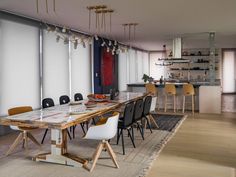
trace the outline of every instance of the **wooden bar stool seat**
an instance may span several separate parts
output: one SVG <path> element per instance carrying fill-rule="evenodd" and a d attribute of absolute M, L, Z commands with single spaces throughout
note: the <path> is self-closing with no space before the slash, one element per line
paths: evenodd
<path fill-rule="evenodd" d="M 184 84 L 183 87 L 183 104 L 182 111 L 184 114 L 185 110 L 185 106 L 187 102 L 186 103 L 185 98 L 187 96 L 191 96 L 191 102 L 188 102 L 189 103 L 192 105 L 192 114 L 194 114 L 194 97 L 195 93 L 194 88 L 192 84 Z"/>
<path fill-rule="evenodd" d="M 173 104 L 174 110 L 175 113 L 176 111 L 176 88 L 174 84 L 165 84 L 164 91 L 165 89 L 165 99 L 164 104 L 165 104 L 164 109 L 165 113 L 167 109 L 167 104 Z M 169 96 L 173 97 L 173 103 L 171 102 L 168 103 L 167 100 Z"/>
<path fill-rule="evenodd" d="M 147 83 L 149 84 L 145 84 L 146 92 L 150 94 L 151 94 L 152 98 L 152 102 L 150 111 L 153 112 L 155 112 L 156 107 L 157 107 L 159 111 L 158 96 L 158 92 L 155 86 L 155 84 L 151 83 Z"/>

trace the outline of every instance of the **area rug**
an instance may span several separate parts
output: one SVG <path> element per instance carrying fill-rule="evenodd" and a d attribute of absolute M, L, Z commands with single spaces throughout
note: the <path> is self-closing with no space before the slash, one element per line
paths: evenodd
<path fill-rule="evenodd" d="M 153 113 L 152 115 L 156 122 L 158 126 L 158 129 L 161 130 L 172 131 L 176 126 L 181 119 L 182 119 L 183 115 L 172 115 Z M 152 125 L 152 128 L 156 128 L 156 127 Z"/>
<path fill-rule="evenodd" d="M 171 115 L 159 115 L 153 115 L 159 125 L 159 129 L 154 129 L 152 134 L 149 130 L 145 130 L 145 140 L 142 140 L 139 132 L 135 130 L 135 140 L 136 148 L 133 147 L 127 134 L 124 138 L 126 155 L 122 155 L 122 144 L 116 145 L 116 137 L 111 142 L 112 147 L 117 156 L 120 168 L 116 169 L 113 164 L 107 153 L 108 152 L 102 152 L 102 159 L 99 159 L 97 165 L 92 173 L 87 171 L 82 168 L 78 168 L 66 166 L 32 161 L 31 158 L 35 155 L 42 152 L 42 151 L 36 149 L 37 147 L 31 143 L 29 145 L 30 149 L 29 150 L 30 157 L 25 157 L 25 151 L 20 147 L 17 148 L 14 153 L 7 157 L 3 155 L 9 147 L 17 135 L 15 132 L 8 135 L 0 137 L 0 176 L 11 177 L 17 177 L 21 176 L 28 177 L 77 177 L 75 176 L 85 177 L 145 177 L 151 167 L 152 162 L 153 162 L 164 147 L 178 129 L 186 117 L 186 116 L 175 117 Z M 79 126 L 77 126 L 76 133 L 76 139 L 70 140 L 68 146 L 69 152 L 85 157 L 91 157 L 99 141 L 86 140 L 82 139 L 82 132 Z M 42 145 L 43 152 L 47 152 L 51 149 L 49 145 L 50 139 L 50 133 L 48 135 L 43 146 Z M 44 131 L 36 131 L 32 134 L 40 141 L 43 135 Z"/>

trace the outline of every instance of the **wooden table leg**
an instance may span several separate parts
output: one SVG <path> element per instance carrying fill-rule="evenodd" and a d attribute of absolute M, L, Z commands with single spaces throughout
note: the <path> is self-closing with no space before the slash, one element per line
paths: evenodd
<path fill-rule="evenodd" d="M 47 162 L 52 163 L 65 165 L 77 167 L 83 167 L 86 169 L 88 169 L 87 164 L 88 164 L 88 160 L 82 158 L 75 155 L 71 154 L 67 152 L 67 129 L 62 130 L 56 129 L 52 129 L 51 132 L 51 152 L 37 155 L 34 159 L 36 161 Z"/>

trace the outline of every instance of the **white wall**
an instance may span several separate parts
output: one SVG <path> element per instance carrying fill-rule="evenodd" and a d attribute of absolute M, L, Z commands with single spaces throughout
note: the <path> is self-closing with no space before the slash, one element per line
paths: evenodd
<path fill-rule="evenodd" d="M 154 52 L 150 53 L 150 76 L 154 78 L 155 80 L 159 80 L 161 76 L 164 76 L 165 74 L 165 68 L 166 67 L 157 65 L 155 64 L 160 63 L 162 62 L 158 61 L 158 58 L 162 58 L 163 55 L 162 52 Z"/>

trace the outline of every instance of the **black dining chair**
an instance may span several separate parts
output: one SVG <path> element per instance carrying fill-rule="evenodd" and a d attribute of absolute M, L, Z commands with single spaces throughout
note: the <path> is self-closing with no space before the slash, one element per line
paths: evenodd
<path fill-rule="evenodd" d="M 63 96 L 60 96 L 59 101 L 60 105 L 66 104 L 70 102 L 70 100 L 69 96 L 65 95 L 61 95 Z M 75 138 L 75 131 L 76 125 L 75 125 L 71 127 L 70 128 L 70 132 L 73 132 L 73 138 Z M 82 130 L 85 135 L 86 133 L 86 132 L 84 128 L 84 123 L 79 124 L 81 125 Z M 71 140 L 71 138 L 70 133 L 68 131 L 68 134 Z"/>
<path fill-rule="evenodd" d="M 55 106 L 54 102 L 52 98 L 46 98 L 42 100 L 42 107 L 43 109 Z M 41 144 L 43 144 L 46 136 L 48 132 L 48 129 L 46 129 L 44 133 L 43 137 L 41 141 Z M 71 136 L 69 132 L 68 133 L 68 129 L 67 131 L 68 135 L 71 140 Z"/>
<path fill-rule="evenodd" d="M 43 109 L 46 108 L 55 106 L 54 102 L 52 98 L 46 98 L 42 100 L 42 107 Z M 46 129 L 43 136 L 42 141 L 41 139 L 41 144 L 43 144 L 43 143 L 48 131 L 48 129 Z"/>
<path fill-rule="evenodd" d="M 133 134 L 133 120 L 134 106 L 134 102 L 129 102 L 131 103 L 126 104 L 124 111 L 123 116 L 119 118 L 118 126 L 117 139 L 117 146 L 119 143 L 120 135 L 122 139 L 122 143 L 123 155 L 125 155 L 124 138 L 123 134 L 123 130 L 127 130 L 128 134 L 128 135 L 130 138 L 134 148 L 135 148 L 135 146 Z"/>
<path fill-rule="evenodd" d="M 145 125 L 147 122 L 148 129 L 149 127 L 151 134 L 152 132 L 152 130 L 150 124 L 150 120 L 148 116 L 150 116 L 150 110 L 152 102 L 152 96 L 147 96 L 144 101 L 143 112 L 142 117 L 145 118 L 145 122 L 146 120 Z M 145 127 L 146 129 L 146 126 Z"/>
<path fill-rule="evenodd" d="M 65 95 L 61 95 L 63 96 L 60 96 L 59 101 L 60 105 L 66 104 L 70 102 L 70 100 L 69 96 Z"/>
<path fill-rule="evenodd" d="M 83 95 L 81 93 L 77 93 L 75 94 L 74 95 L 74 101 L 78 101 L 83 100 Z"/>
<path fill-rule="evenodd" d="M 142 121 L 143 115 L 143 99 L 140 99 L 136 100 L 134 108 L 133 120 L 133 124 L 136 124 L 137 125 L 137 129 L 140 131 L 143 141 L 144 139 L 144 128 L 141 121 Z"/>

